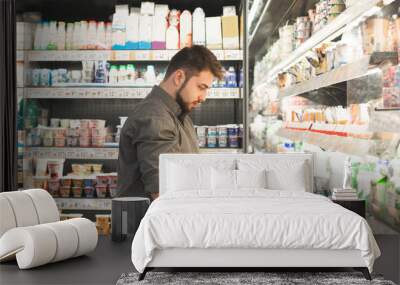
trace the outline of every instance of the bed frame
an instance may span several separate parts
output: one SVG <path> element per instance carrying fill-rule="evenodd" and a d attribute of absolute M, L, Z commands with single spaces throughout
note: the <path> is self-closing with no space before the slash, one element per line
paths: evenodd
<path fill-rule="evenodd" d="M 139 280 L 143 280 L 147 272 L 156 268 L 231 268 L 241 272 L 251 268 L 336 268 L 350 267 L 362 272 L 367 281 L 372 279 L 359 250 L 340 250 L 318 249 L 275 249 L 221 248 L 217 249 L 213 248 L 207 249 L 181 248 L 170 248 L 168 249 L 156 250 L 152 260 L 145 269 L 139 276 Z M 184 154 L 164 154 L 160 156 L 160 195 L 166 192 L 165 185 L 168 178 L 166 170 L 170 161 L 180 161 L 184 159 L 194 160 L 199 159 L 206 159 L 212 163 L 212 160 L 224 159 L 251 158 L 275 159 L 277 158 L 299 160 L 307 161 L 309 168 L 309 184 L 307 190 L 309 192 L 313 192 L 313 162 L 311 154 L 264 154 L 260 155 L 248 154 L 206 154 L 202 155 Z"/>
<path fill-rule="evenodd" d="M 154 253 L 153 259 L 139 276 L 139 280 L 143 280 L 147 272 L 157 268 L 231 268 L 241 272 L 251 268 L 327 268 L 349 267 L 362 272 L 367 281 L 372 279 L 359 250 L 337 250 L 315 249 L 239 249 L 235 248 L 219 249 L 214 249 L 170 248 L 172 249 L 156 250 Z"/>

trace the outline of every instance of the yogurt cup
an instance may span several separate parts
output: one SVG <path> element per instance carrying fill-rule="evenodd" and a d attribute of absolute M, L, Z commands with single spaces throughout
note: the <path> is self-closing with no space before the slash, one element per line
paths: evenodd
<path fill-rule="evenodd" d="M 96 185 L 96 193 L 98 198 L 105 198 L 107 193 L 107 185 Z"/>
<path fill-rule="evenodd" d="M 73 197 L 78 198 L 82 197 L 82 187 L 72 187 L 72 191 Z"/>
<path fill-rule="evenodd" d="M 61 119 L 60 122 L 61 127 L 64 128 L 69 128 L 70 126 L 70 120 L 68 119 Z"/>
<path fill-rule="evenodd" d="M 90 137 L 88 136 L 80 136 L 79 139 L 79 143 L 80 147 L 89 147 L 90 145 Z"/>
<path fill-rule="evenodd" d="M 60 189 L 60 197 L 65 198 L 71 197 L 70 196 L 71 190 L 70 186 L 61 186 Z"/>
<path fill-rule="evenodd" d="M 117 185 L 110 185 L 109 187 L 110 197 L 113 198 L 117 196 Z"/>
<path fill-rule="evenodd" d="M 88 198 L 94 198 L 95 188 L 92 186 L 86 186 L 84 189 L 85 197 Z"/>

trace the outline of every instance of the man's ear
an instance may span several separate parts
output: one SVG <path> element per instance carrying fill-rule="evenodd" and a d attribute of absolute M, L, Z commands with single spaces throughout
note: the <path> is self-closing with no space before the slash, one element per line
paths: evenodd
<path fill-rule="evenodd" d="M 174 83 L 177 88 L 180 88 L 185 81 L 185 72 L 181 69 L 177 69 L 174 74 Z"/>

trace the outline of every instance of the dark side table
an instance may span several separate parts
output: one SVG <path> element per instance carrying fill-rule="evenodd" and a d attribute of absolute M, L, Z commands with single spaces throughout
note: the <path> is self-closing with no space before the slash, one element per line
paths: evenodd
<path fill-rule="evenodd" d="M 150 204 L 150 200 L 148 198 L 138 197 L 121 197 L 112 199 L 112 241 L 121 241 L 125 240 L 127 236 L 134 236 L 139 226 L 141 220 L 144 216 Z"/>
<path fill-rule="evenodd" d="M 345 208 L 358 214 L 359 215 L 364 218 L 366 217 L 365 213 L 366 211 L 366 207 L 365 200 L 337 200 L 331 199 L 334 203 L 338 204 Z"/>

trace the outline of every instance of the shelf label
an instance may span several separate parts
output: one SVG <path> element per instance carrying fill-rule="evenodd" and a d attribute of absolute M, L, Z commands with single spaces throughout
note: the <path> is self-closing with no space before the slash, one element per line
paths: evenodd
<path fill-rule="evenodd" d="M 214 54 L 218 60 L 224 60 L 224 51 L 222 50 L 211 50 Z"/>
<path fill-rule="evenodd" d="M 227 60 L 242 60 L 242 51 L 240 50 L 225 50 L 224 53 L 224 59 Z"/>
<path fill-rule="evenodd" d="M 162 61 L 163 60 L 167 60 L 169 59 L 169 55 L 168 51 L 164 50 L 159 50 L 155 51 L 152 51 L 152 59 L 154 60 L 158 60 Z"/>
<path fill-rule="evenodd" d="M 177 50 L 170 50 L 168 51 L 169 59 L 170 59 L 179 51 Z"/>
<path fill-rule="evenodd" d="M 135 51 L 135 60 L 149 60 L 151 59 L 150 52 L 150 51 L 143 50 L 141 51 Z"/>

